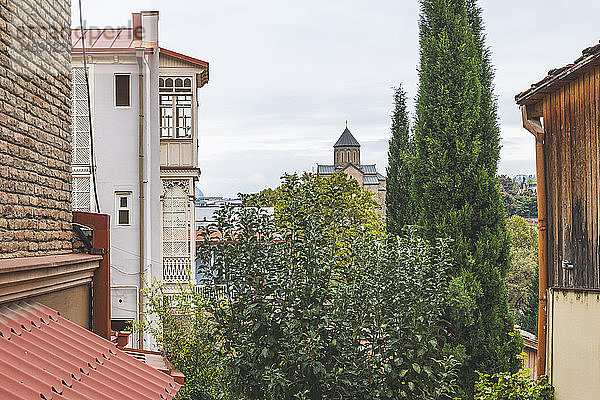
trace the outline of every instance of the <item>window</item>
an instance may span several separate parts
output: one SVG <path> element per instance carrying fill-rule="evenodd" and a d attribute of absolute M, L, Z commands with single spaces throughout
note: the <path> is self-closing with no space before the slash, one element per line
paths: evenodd
<path fill-rule="evenodd" d="M 115 74 L 115 107 L 128 107 L 131 105 L 131 101 L 130 94 L 131 90 L 130 84 L 131 76 L 128 74 Z"/>
<path fill-rule="evenodd" d="M 116 219 L 116 224 L 126 226 L 131 224 L 131 208 L 132 192 L 116 192 L 116 205 L 115 209 Z"/>
<path fill-rule="evenodd" d="M 160 113 L 160 132 L 161 138 L 173 138 L 184 139 L 192 137 L 192 78 L 188 77 L 164 77 L 159 79 L 159 89 L 160 97 L 159 101 Z"/>

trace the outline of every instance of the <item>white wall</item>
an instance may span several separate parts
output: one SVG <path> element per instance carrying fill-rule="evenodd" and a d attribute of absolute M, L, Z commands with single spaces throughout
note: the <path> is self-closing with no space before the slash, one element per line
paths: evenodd
<path fill-rule="evenodd" d="M 139 289 L 140 229 L 138 144 L 139 126 L 139 69 L 135 57 L 131 56 L 125 62 L 115 63 L 97 62 L 90 67 L 90 78 L 93 90 L 93 124 L 97 172 L 97 183 L 101 212 L 111 214 L 111 285 L 114 289 L 112 293 L 112 315 L 114 319 L 128 318 L 136 319 L 138 306 L 137 297 L 132 294 Z M 147 56 L 148 64 L 145 68 L 144 107 L 144 139 L 145 157 L 144 162 L 145 200 L 145 232 L 144 237 L 145 247 L 144 264 L 146 268 L 145 278 L 147 282 L 162 278 L 161 246 L 160 173 L 160 146 L 158 132 L 158 113 L 151 110 L 158 110 L 158 55 Z M 123 108 L 114 106 L 114 73 L 131 73 L 131 107 Z M 131 222 L 129 226 L 118 226 L 115 211 L 115 191 L 132 191 L 131 214 Z"/>

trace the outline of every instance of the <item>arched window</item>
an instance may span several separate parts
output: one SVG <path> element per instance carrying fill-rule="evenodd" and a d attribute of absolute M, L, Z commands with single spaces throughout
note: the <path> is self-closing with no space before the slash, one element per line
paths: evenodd
<path fill-rule="evenodd" d="M 347 155 L 348 159 L 347 161 L 350 162 L 352 161 L 350 151 L 347 151 Z"/>

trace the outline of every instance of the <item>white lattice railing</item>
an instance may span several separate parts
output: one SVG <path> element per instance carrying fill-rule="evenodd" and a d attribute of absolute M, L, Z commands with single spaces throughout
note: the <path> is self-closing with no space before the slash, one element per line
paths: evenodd
<path fill-rule="evenodd" d="M 225 300 L 227 297 L 227 289 L 226 285 L 197 285 L 195 288 L 196 292 L 202 297 L 207 299 L 216 300 Z"/>
<path fill-rule="evenodd" d="M 189 282 L 191 278 L 191 261 L 189 257 L 163 257 L 163 281 L 170 282 Z"/>

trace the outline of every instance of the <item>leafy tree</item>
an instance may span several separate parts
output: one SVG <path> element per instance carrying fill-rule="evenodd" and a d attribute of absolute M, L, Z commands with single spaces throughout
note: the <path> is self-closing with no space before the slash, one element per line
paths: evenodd
<path fill-rule="evenodd" d="M 395 107 L 391 117 L 392 121 L 391 128 L 391 138 L 389 142 L 387 177 L 386 206 L 386 222 L 387 232 L 399 235 L 406 225 L 412 224 L 411 189 L 411 169 L 410 164 L 412 154 L 410 136 L 410 127 L 406 103 L 406 94 L 401 85 L 395 90 L 394 97 Z"/>
<path fill-rule="evenodd" d="M 519 185 L 510 177 L 506 175 L 500 175 L 498 178 L 500 182 L 500 185 L 501 191 L 513 196 L 517 195 L 519 190 Z"/>
<path fill-rule="evenodd" d="M 479 380 L 476 385 L 476 389 L 475 400 L 553 400 L 553 388 L 548 382 L 548 378 L 543 376 L 536 380 L 531 379 L 527 370 L 523 370 L 513 374 L 507 373 L 499 373 L 492 375 L 479 373 Z"/>
<path fill-rule="evenodd" d="M 511 240 L 511 248 L 510 269 L 506 279 L 510 311 L 522 328 L 537 335 L 538 287 L 538 238 L 537 229 L 528 223 L 521 216 L 513 216 L 508 220 L 507 225 Z"/>
<path fill-rule="evenodd" d="M 206 266 L 206 284 L 226 282 L 227 294 L 225 303 L 209 302 L 210 315 L 225 350 L 229 386 L 234 392 L 255 400 L 304 399 L 413 399 L 450 399 L 455 392 L 456 360 L 443 351 L 447 336 L 442 319 L 444 305 L 448 300 L 446 271 L 450 268 L 447 245 L 442 242 L 433 245 L 412 233 L 402 238 L 385 238 L 370 226 L 370 215 L 355 219 L 343 213 L 361 205 L 350 206 L 362 195 L 359 191 L 349 198 L 343 187 L 349 181 L 342 176 L 324 179 L 306 176 L 286 176 L 279 190 L 285 202 L 277 202 L 275 219 L 254 208 L 225 208 L 217 216 L 218 223 L 207 231 L 199 249 L 199 257 L 214 260 Z M 339 232 L 331 224 L 338 221 L 344 232 Z M 338 234 L 343 234 L 345 246 L 340 248 Z M 337 203 L 345 204 L 345 211 L 337 212 Z"/>
<path fill-rule="evenodd" d="M 460 378 L 463 395 L 472 399 L 477 370 L 496 372 L 517 370 L 520 364 L 516 356 L 520 353 L 521 339 L 512 335 L 514 321 L 509 313 L 504 279 L 508 271 L 509 241 L 496 171 L 499 155 L 499 131 L 492 87 L 493 72 L 488 49 L 485 45 L 480 10 L 475 1 L 421 0 L 419 88 L 417 98 L 416 123 L 414 137 L 416 156 L 414 163 L 413 193 L 415 200 L 416 221 L 429 238 L 448 237 L 452 239 L 453 277 L 450 285 L 453 297 L 447 309 L 451 333 L 451 343 L 457 352 L 465 353 L 465 361 Z"/>
<path fill-rule="evenodd" d="M 515 249 L 537 250 L 538 242 L 538 235 L 536 227 L 530 225 L 522 216 L 512 216 L 507 222 L 507 227 L 510 237 L 511 247 Z"/>
<path fill-rule="evenodd" d="M 260 191 L 260 192 L 248 195 L 239 194 L 237 195 L 243 199 L 244 206 L 249 207 L 275 207 L 275 202 L 276 204 L 278 194 L 276 189 L 267 188 Z"/>
<path fill-rule="evenodd" d="M 535 272 L 533 278 L 530 280 L 529 287 L 528 303 L 525 309 L 524 314 L 520 319 L 519 322 L 522 328 L 527 331 L 537 335 L 538 329 L 539 294 L 539 267 L 537 263 L 535 265 Z"/>
<path fill-rule="evenodd" d="M 537 195 L 533 192 L 529 191 L 525 191 L 521 193 L 514 197 L 515 203 L 515 214 L 521 216 L 525 218 L 537 218 Z"/>
<path fill-rule="evenodd" d="M 180 400 L 232 400 L 241 398 L 232 396 L 227 387 L 220 340 L 215 326 L 208 321 L 208 315 L 206 311 L 206 299 L 202 298 L 191 286 L 181 286 L 176 293 L 166 293 L 162 282 L 155 282 L 145 291 L 148 302 L 147 314 L 157 317 L 144 319 L 145 330 L 150 332 L 157 338 L 159 347 L 164 350 L 167 356 L 174 367 L 185 375 L 185 384 L 178 393 L 176 398 Z"/>

